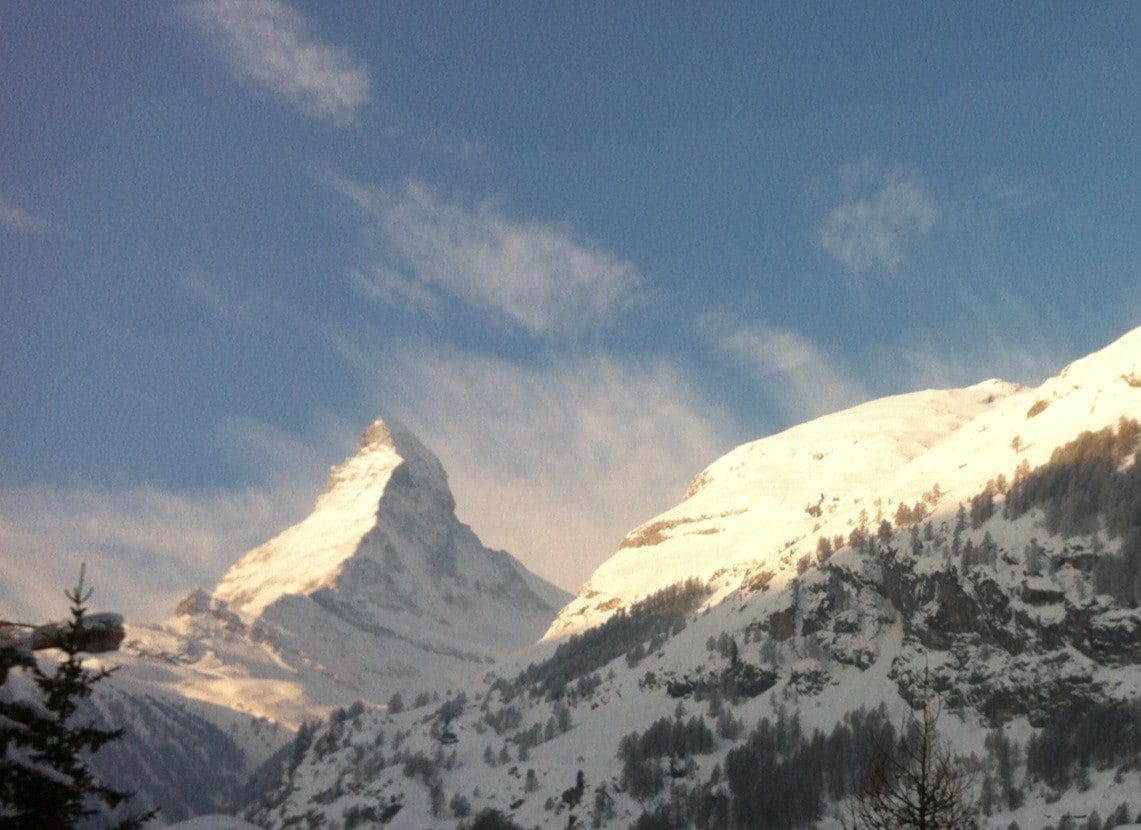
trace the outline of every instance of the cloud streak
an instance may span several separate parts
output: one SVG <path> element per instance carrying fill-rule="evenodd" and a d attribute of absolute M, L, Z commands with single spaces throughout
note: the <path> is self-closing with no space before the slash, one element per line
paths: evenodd
<path fill-rule="evenodd" d="M 386 354 L 384 362 L 374 359 L 379 350 L 354 344 L 341 347 L 361 372 L 362 386 L 377 389 L 378 410 L 405 423 L 442 459 L 456 497 L 460 519 L 472 525 L 486 545 L 507 549 L 539 574 L 574 590 L 617 548 L 620 539 L 633 527 L 678 502 L 693 476 L 731 446 L 723 416 L 703 402 L 683 372 L 662 362 L 631 363 L 600 355 L 566 359 L 550 365 L 526 368 L 505 360 L 434 348 Z"/>
<path fill-rule="evenodd" d="M 95 606 L 127 614 L 130 619 L 153 621 L 171 615 L 176 601 L 196 584 L 211 588 L 221 572 L 243 552 L 282 530 L 288 510 L 272 495 L 251 490 L 179 494 L 147 488 L 108 490 L 55 487 L 25 487 L 0 490 L 0 545 L 8 555 L 8 561 L 29 563 L 24 572 L 3 574 L 0 595 L 7 601 L 0 615 L 34 621 L 61 615 L 66 610 L 61 591 L 75 582 L 81 563 L 87 564 L 90 583 L 96 588 Z"/>
<path fill-rule="evenodd" d="M 359 110 L 371 100 L 371 78 L 367 67 L 354 59 L 347 50 L 318 41 L 311 36 L 309 24 L 292 8 L 277 0 L 196 0 L 185 7 L 187 18 L 213 40 L 235 77 L 271 92 L 308 116 L 341 127 L 354 124 Z"/>
<path fill-rule="evenodd" d="M 903 168 L 883 170 L 874 162 L 867 162 L 847 167 L 841 171 L 841 199 L 817 229 L 817 242 L 846 270 L 853 288 L 867 279 L 889 277 L 904 264 L 909 247 L 932 230 L 939 213 L 935 200 L 913 174 Z"/>
<path fill-rule="evenodd" d="M 267 307 L 267 303 L 253 299 L 240 299 L 229 295 L 199 272 L 192 271 L 179 275 L 178 284 L 203 305 L 224 321 L 234 325 L 245 325 L 256 324 L 260 315 Z"/>
<path fill-rule="evenodd" d="M 868 391 L 850 380 L 836 360 L 798 333 L 761 322 L 741 326 L 720 313 L 711 313 L 702 318 L 701 327 L 718 349 L 735 363 L 750 373 L 760 385 L 761 391 L 781 413 L 788 424 L 795 424 L 860 403 L 870 397 Z"/>
<path fill-rule="evenodd" d="M 7 200 L 4 196 L 0 194 L 0 227 L 14 233 L 30 235 L 45 235 L 51 233 L 53 229 L 51 223 L 29 212 Z"/>
<path fill-rule="evenodd" d="M 470 207 L 442 201 L 428 187 L 413 182 L 398 190 L 364 187 L 342 180 L 331 180 L 334 188 L 358 207 L 373 222 L 374 240 L 381 262 L 356 274 L 354 280 L 374 301 L 423 309 L 449 296 L 481 312 L 490 312 L 534 335 L 569 334 L 607 318 L 635 303 L 645 283 L 634 264 L 613 256 L 591 242 L 577 239 L 569 228 L 561 224 L 514 221 L 504 216 L 495 204 L 485 201 Z"/>

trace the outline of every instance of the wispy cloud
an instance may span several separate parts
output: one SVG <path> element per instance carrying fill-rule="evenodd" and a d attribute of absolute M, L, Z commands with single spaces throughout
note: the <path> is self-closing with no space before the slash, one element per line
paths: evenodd
<path fill-rule="evenodd" d="M 851 287 L 858 288 L 866 279 L 887 277 L 895 273 L 905 262 L 909 246 L 932 230 L 939 213 L 935 199 L 912 172 L 902 167 L 884 169 L 871 159 L 843 168 L 840 173 L 839 202 L 817 229 L 817 239 L 820 245 L 845 268 Z"/>
<path fill-rule="evenodd" d="M 357 205 L 375 224 L 377 255 L 383 260 L 373 268 L 357 275 L 357 284 L 366 288 L 373 299 L 396 305 L 428 306 L 429 298 L 445 293 L 480 311 L 491 312 L 535 334 L 570 333 L 608 317 L 634 302 L 644 282 L 635 266 L 574 235 L 569 227 L 555 223 L 519 222 L 505 217 L 495 204 L 487 201 L 468 206 L 445 202 L 424 185 L 412 183 L 402 189 L 368 188 L 340 179 L 332 179 L 333 188 Z"/>
<path fill-rule="evenodd" d="M 353 271 L 350 275 L 353 288 L 360 294 L 373 302 L 417 313 L 432 313 L 437 304 L 435 295 L 425 284 L 384 264 L 375 264 L 367 269 Z"/>
<path fill-rule="evenodd" d="M 436 132 L 418 133 L 395 124 L 390 124 L 384 128 L 384 136 L 390 141 L 412 150 L 418 154 L 463 167 L 488 169 L 492 164 L 486 146 L 479 142 L 461 138 L 452 137 Z"/>
<path fill-rule="evenodd" d="M 362 374 L 363 385 L 377 389 L 378 410 L 405 423 L 437 454 L 448 472 L 461 520 L 470 523 L 486 544 L 507 549 L 540 574 L 574 589 L 616 549 L 621 538 L 633 527 L 679 501 L 693 476 L 729 448 L 727 419 L 701 399 L 684 373 L 665 363 L 636 364 L 605 356 L 580 357 L 538 367 L 521 367 L 508 361 L 439 349 L 387 353 L 383 362 L 357 342 L 343 346 Z"/>
<path fill-rule="evenodd" d="M 908 344 L 892 352 L 890 371 L 898 373 L 900 386 L 908 389 L 964 387 L 995 378 L 1032 386 L 1037 385 L 1060 370 L 1069 357 L 1058 344 L 1046 343 L 1032 332 L 987 330 L 981 328 L 977 330 L 977 342 L 949 354 L 944 345 L 930 342 Z"/>
<path fill-rule="evenodd" d="M 75 582 L 81 563 L 87 564 L 89 581 L 97 590 L 94 602 L 101 609 L 126 613 L 131 619 L 158 620 L 170 615 L 177 600 L 196 584 L 211 587 L 222 572 L 239 555 L 284 528 L 289 513 L 279 499 L 257 491 L 216 491 L 182 494 L 144 488 L 121 490 L 30 487 L 0 490 L 0 547 L 4 548 L 9 562 L 28 562 L 26 571 L 0 575 L 5 583 L 0 592 L 7 602 L 0 615 L 35 621 L 66 612 L 61 591 Z"/>
<path fill-rule="evenodd" d="M 53 232 L 53 227 L 51 223 L 12 203 L 0 193 L 0 227 L 14 233 L 33 235 L 44 235 Z"/>
<path fill-rule="evenodd" d="M 722 312 L 713 312 L 702 317 L 701 328 L 720 350 L 752 375 L 761 386 L 761 392 L 783 415 L 786 422 L 791 425 L 862 402 L 870 397 L 868 391 L 849 378 L 836 359 L 796 332 L 757 321 L 743 326 Z"/>
<path fill-rule="evenodd" d="M 233 296 L 222 289 L 200 272 L 192 271 L 181 274 L 178 278 L 178 283 L 198 301 L 223 320 L 232 324 L 248 324 L 257 322 L 258 313 L 265 309 L 266 303 L 249 298 L 241 298 Z"/>
<path fill-rule="evenodd" d="M 371 79 L 368 69 L 343 48 L 323 43 L 313 37 L 308 22 L 291 7 L 277 0 L 194 0 L 185 7 L 188 19 L 212 37 L 232 72 L 239 78 L 269 90 L 307 115 L 342 127 L 354 123 L 360 109 L 371 100 Z"/>
<path fill-rule="evenodd" d="M 1013 177 L 1007 174 L 992 174 L 982 178 L 979 184 L 980 197 L 986 206 L 996 209 L 1001 214 L 1020 214 L 1047 208 L 1056 202 L 1056 196 L 1049 188 L 1036 180 Z"/>

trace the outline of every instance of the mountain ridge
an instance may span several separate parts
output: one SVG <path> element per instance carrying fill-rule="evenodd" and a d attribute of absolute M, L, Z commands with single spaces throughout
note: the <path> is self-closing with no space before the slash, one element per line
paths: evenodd
<path fill-rule="evenodd" d="M 560 637 L 596 624 L 625 605 L 686 576 L 708 576 L 719 569 L 771 569 L 777 587 L 794 574 L 800 557 L 813 554 L 821 536 L 847 535 L 864 512 L 878 523 L 886 511 L 893 514 L 901 503 L 928 502 L 927 509 L 973 492 L 998 475 L 1010 475 L 1020 462 L 1041 463 L 1057 443 L 1085 428 L 1103 426 L 1139 410 L 1138 394 L 1125 394 L 1102 401 L 1102 390 L 1119 386 L 1129 393 L 1141 386 L 1141 327 L 1092 354 L 1071 363 L 1037 387 L 1025 387 L 992 379 L 963 389 L 926 390 L 881 398 L 821 417 L 733 449 L 696 475 L 681 503 L 634 529 L 622 542 L 617 552 L 594 572 L 571 603 L 563 609 L 544 637 Z"/>
<path fill-rule="evenodd" d="M 995 383 L 887 399 L 823 418 L 794 434 L 800 455 L 790 456 L 779 435 L 743 446 L 714 462 L 687 500 L 631 532 L 626 543 L 562 613 L 544 641 L 455 686 L 444 701 L 403 712 L 363 709 L 321 725 L 241 814 L 271 829 L 302 820 L 412 827 L 471 827 L 469 816 L 492 809 L 519 827 L 572 826 L 662 828 L 750 827 L 835 829 L 859 772 L 851 744 L 869 722 L 902 724 L 914 705 L 937 704 L 943 741 L 977 777 L 984 828 L 1060 829 L 1099 812 L 1098 830 L 1126 823 L 1139 810 L 1134 759 L 1141 750 L 1141 679 L 1136 636 L 1141 629 L 1141 516 L 1128 505 L 1141 504 L 1141 334 L 1139 329 L 1030 390 Z M 812 474 L 832 462 L 857 490 L 820 493 Z M 943 401 L 942 420 L 922 418 L 931 400 Z M 800 443 L 823 425 L 829 430 L 818 445 Z M 777 490 L 769 510 L 758 484 Z M 862 464 L 858 453 L 880 451 L 895 448 Z M 786 519 L 769 530 L 757 515 Z M 921 433 L 901 443 L 899 426 Z"/>

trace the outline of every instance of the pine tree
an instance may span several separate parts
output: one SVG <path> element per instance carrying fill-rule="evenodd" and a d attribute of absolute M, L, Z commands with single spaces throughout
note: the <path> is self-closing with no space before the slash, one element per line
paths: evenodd
<path fill-rule="evenodd" d="M 921 714 L 913 718 L 895 747 L 878 746 L 864 773 L 864 778 L 850 807 L 850 814 L 843 823 L 846 830 L 975 830 L 980 826 L 978 816 L 979 806 L 974 799 L 973 777 L 952 755 L 941 740 L 936 729 L 939 712 L 937 706 L 926 693 Z"/>
<path fill-rule="evenodd" d="M 64 592 L 70 603 L 71 617 L 61 633 L 58 647 L 65 657 L 49 673 L 33 660 L 24 662 L 41 696 L 39 701 L 18 701 L 6 695 L 0 699 L 0 824 L 12 829 L 73 828 L 86 819 L 100 815 L 110 816 L 133 795 L 113 787 L 98 778 L 88 766 L 89 757 L 105 745 L 123 737 L 123 729 L 101 729 L 94 721 L 74 722 L 79 703 L 92 695 L 95 685 L 111 673 L 108 669 L 91 670 L 84 666 L 80 654 L 89 635 L 84 624 L 92 589 L 84 589 L 82 569 L 76 588 Z M 108 823 L 117 830 L 136 830 L 154 815 L 155 810 Z"/>

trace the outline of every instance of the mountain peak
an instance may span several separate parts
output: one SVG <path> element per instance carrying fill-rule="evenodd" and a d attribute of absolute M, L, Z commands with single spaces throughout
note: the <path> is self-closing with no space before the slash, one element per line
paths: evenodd
<path fill-rule="evenodd" d="M 352 455 L 331 470 L 328 483 L 308 516 L 240 558 L 224 575 L 212 594 L 198 589 L 185 598 L 165 625 L 138 632 L 129 647 L 133 654 L 175 662 L 176 681 L 185 695 L 242 710 L 295 725 L 316 711 L 356 699 L 379 701 L 398 691 L 406 695 L 492 661 L 536 641 L 570 595 L 536 576 L 506 552 L 486 548 L 471 529 L 458 520 L 442 463 L 407 428 L 379 419 L 365 428 Z"/>
<path fill-rule="evenodd" d="M 374 451 L 385 449 L 395 448 L 396 443 L 389 425 L 382 419 L 377 419 L 364 430 L 358 443 L 358 453 Z"/>
<path fill-rule="evenodd" d="M 183 604 L 173 626 L 180 631 L 219 631 L 244 631 L 260 643 L 268 643 L 278 658 L 316 674 L 339 689 L 405 691 L 421 676 L 440 677 L 463 666 L 486 663 L 509 651 L 534 642 L 569 596 L 530 573 L 507 553 L 485 548 L 470 528 L 459 521 L 442 463 L 408 430 L 396 423 L 376 420 L 363 431 L 354 454 L 331 470 L 326 487 L 308 516 L 244 556 L 225 573 L 212 596 L 194 595 Z"/>
<path fill-rule="evenodd" d="M 358 441 L 356 456 L 390 452 L 394 452 L 406 460 L 428 457 L 435 462 L 435 457 L 410 430 L 398 421 L 377 418 L 363 431 Z"/>
<path fill-rule="evenodd" d="M 443 468 L 438 459 L 408 430 L 397 424 L 378 419 L 368 426 L 359 439 L 356 453 L 331 469 L 325 488 L 308 517 L 244 556 L 223 576 L 214 595 L 247 613 L 256 615 L 283 596 L 309 593 L 335 583 L 346 561 L 357 553 L 367 536 L 381 523 L 381 507 L 393 497 L 394 491 L 401 491 L 400 503 L 415 502 L 432 513 L 433 524 L 452 518 L 454 504 Z"/>
<path fill-rule="evenodd" d="M 375 516 L 379 501 L 389 484 L 390 478 L 397 468 L 406 467 L 405 477 L 416 482 L 418 486 L 440 493 L 448 493 L 446 501 L 450 501 L 446 473 L 439 461 L 412 433 L 398 423 L 379 419 L 368 426 L 359 439 L 356 453 L 341 464 L 331 468 L 329 478 L 316 507 L 327 509 L 340 505 L 344 509 L 371 511 L 371 515 Z"/>

